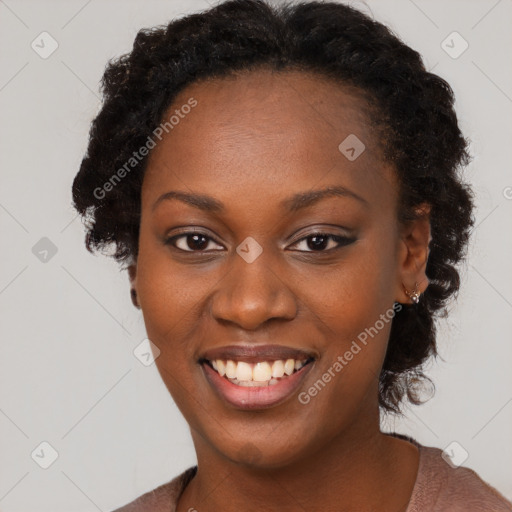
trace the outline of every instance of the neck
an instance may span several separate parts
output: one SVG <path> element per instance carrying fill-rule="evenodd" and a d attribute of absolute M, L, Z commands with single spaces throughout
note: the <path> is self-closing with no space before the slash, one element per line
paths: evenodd
<path fill-rule="evenodd" d="M 179 502 L 178 512 L 195 509 L 205 512 L 224 510 L 264 510 L 270 508 L 284 512 L 302 510 L 336 510 L 340 512 L 357 510 L 404 511 L 410 498 L 416 477 L 418 462 L 418 449 L 409 443 L 380 432 L 378 413 L 376 418 L 371 423 L 371 428 L 358 422 L 312 453 L 283 467 L 266 469 L 238 464 L 213 452 L 198 435 L 193 435 L 198 455 L 198 472 L 185 490 Z"/>

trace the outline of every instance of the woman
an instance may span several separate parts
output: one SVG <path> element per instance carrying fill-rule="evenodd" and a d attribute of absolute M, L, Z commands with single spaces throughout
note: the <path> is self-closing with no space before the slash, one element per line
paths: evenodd
<path fill-rule="evenodd" d="M 473 197 L 458 171 L 468 163 L 467 143 L 458 127 L 451 88 L 443 79 L 426 71 L 418 53 L 403 44 L 387 28 L 350 7 L 334 3 L 311 2 L 275 8 L 260 0 L 233 0 L 158 28 L 139 31 L 132 52 L 109 64 L 103 78 L 104 105 L 92 125 L 88 150 L 72 188 L 75 208 L 88 219 L 87 247 L 91 250 L 115 244 L 114 257 L 128 268 L 134 304 L 141 309 L 162 379 L 189 424 L 199 465 L 118 510 L 127 511 L 313 510 L 424 511 L 512 510 L 512 505 L 470 469 L 451 467 L 441 456 L 441 450 L 420 445 L 415 439 L 381 433 L 379 411 L 400 413 L 404 401 L 420 404 L 421 365 L 436 353 L 435 318 L 460 285 L 456 265 L 464 256 L 473 219 Z"/>

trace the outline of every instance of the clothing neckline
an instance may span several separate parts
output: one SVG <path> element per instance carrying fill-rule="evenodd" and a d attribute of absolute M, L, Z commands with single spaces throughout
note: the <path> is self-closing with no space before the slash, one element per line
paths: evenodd
<path fill-rule="evenodd" d="M 403 512 L 409 512 L 413 510 L 416 503 L 419 492 L 423 485 L 424 477 L 424 467 L 426 463 L 426 453 L 425 447 L 413 438 L 407 435 L 393 432 L 386 432 L 385 434 L 408 442 L 417 448 L 419 453 L 418 460 L 418 465 L 415 480 L 409 500 Z"/>

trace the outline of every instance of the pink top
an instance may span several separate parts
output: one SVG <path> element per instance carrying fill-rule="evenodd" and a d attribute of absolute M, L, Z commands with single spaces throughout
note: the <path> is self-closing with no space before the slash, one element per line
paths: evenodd
<path fill-rule="evenodd" d="M 394 434 L 418 446 L 420 455 L 418 473 L 409 504 L 405 512 L 512 512 L 512 503 L 508 501 L 494 488 L 482 480 L 473 470 L 463 467 L 453 468 L 441 458 L 442 450 L 437 448 L 424 446 L 409 437 Z M 197 465 L 188 469 L 169 482 L 145 494 L 114 512 L 176 512 L 176 505 L 179 498 L 186 486 L 196 473 Z"/>

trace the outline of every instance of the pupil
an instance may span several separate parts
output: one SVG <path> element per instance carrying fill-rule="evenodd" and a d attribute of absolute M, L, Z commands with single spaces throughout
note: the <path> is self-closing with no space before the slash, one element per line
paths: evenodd
<path fill-rule="evenodd" d="M 192 235 L 188 237 L 188 245 L 190 249 L 202 250 L 206 245 L 207 247 L 207 243 L 203 243 L 206 241 L 206 237 L 202 235 L 196 234 L 198 235 Z M 202 239 L 202 243 L 197 241 L 199 240 L 197 239 Z M 193 242 L 190 242 L 191 239 L 193 239 Z"/>
<path fill-rule="evenodd" d="M 308 243 L 309 248 L 315 250 L 321 249 L 326 247 L 326 243 L 329 237 L 321 235 L 317 236 L 310 237 L 310 241 L 311 241 L 315 240 L 316 241 L 310 244 Z M 318 240 L 322 240 L 319 243 Z"/>

